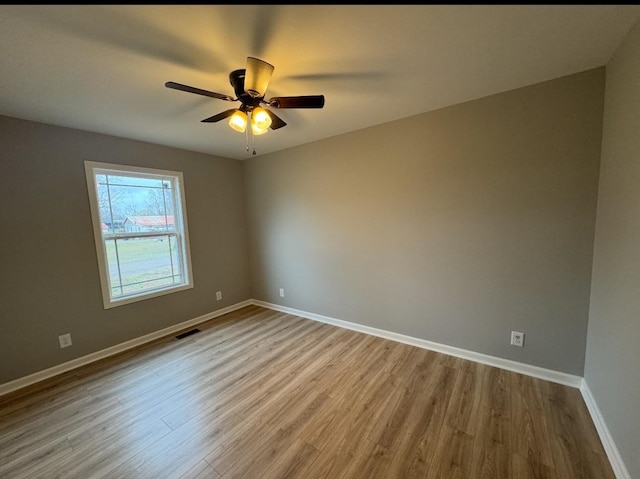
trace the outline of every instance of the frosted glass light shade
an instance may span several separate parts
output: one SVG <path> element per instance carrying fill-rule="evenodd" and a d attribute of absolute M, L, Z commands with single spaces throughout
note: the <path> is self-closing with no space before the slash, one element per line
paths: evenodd
<path fill-rule="evenodd" d="M 242 133 L 246 130 L 247 122 L 247 116 L 245 112 L 238 110 L 230 117 L 229 122 L 229 126 L 234 130 Z"/>
<path fill-rule="evenodd" d="M 247 93 L 254 98 L 264 97 L 273 72 L 274 66 L 262 60 L 252 57 L 248 57 L 246 65 L 244 86 Z"/>
<path fill-rule="evenodd" d="M 267 111 L 260 107 L 257 107 L 253 109 L 251 116 L 251 125 L 252 131 L 254 135 L 261 135 L 267 132 L 272 122 L 272 120 Z"/>

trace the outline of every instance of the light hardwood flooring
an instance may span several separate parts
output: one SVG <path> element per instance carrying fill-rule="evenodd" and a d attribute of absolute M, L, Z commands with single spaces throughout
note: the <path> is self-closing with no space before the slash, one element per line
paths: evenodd
<path fill-rule="evenodd" d="M 182 339 L 166 338 L 0 398 L 0 478 L 28 478 L 182 478 L 307 479 L 436 478 L 493 479 L 547 478 L 560 479 L 583 478 L 605 479 L 615 478 L 579 390 L 488 366 L 251 305 L 198 326 L 201 332 Z"/>

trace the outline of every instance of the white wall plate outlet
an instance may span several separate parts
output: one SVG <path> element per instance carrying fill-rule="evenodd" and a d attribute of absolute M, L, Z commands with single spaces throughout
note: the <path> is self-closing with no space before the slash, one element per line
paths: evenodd
<path fill-rule="evenodd" d="M 59 340 L 60 348 L 64 348 L 68 347 L 72 345 L 72 342 L 70 333 L 68 333 L 59 336 Z"/>
<path fill-rule="evenodd" d="M 524 346 L 524 333 L 515 331 L 511 331 L 511 345 L 522 347 Z"/>

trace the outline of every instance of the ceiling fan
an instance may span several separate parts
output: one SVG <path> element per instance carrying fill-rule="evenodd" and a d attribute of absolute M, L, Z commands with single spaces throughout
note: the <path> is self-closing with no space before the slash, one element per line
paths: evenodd
<path fill-rule="evenodd" d="M 273 72 L 274 66 L 260 59 L 253 57 L 247 57 L 246 68 L 232 71 L 229 75 L 229 81 L 235 92 L 235 97 L 205 90 L 174 82 L 165 82 L 166 87 L 231 102 L 240 101 L 241 105 L 237 108 L 227 110 L 200 121 L 207 123 L 214 123 L 230 117 L 229 124 L 236 131 L 245 132 L 249 122 L 253 135 L 265 134 L 269 129 L 275 130 L 286 126 L 285 122 L 269 109 L 263 107 L 262 105 L 277 109 L 298 108 L 323 108 L 325 100 L 323 95 L 316 95 L 275 97 L 265 100 L 265 94 Z"/>

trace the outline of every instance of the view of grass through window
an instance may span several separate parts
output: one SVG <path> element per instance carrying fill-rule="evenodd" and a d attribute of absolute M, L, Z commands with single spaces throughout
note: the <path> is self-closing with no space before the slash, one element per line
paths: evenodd
<path fill-rule="evenodd" d="M 144 238 L 128 238 L 113 240 L 109 240 L 105 242 L 111 288 L 114 297 L 182 283 L 182 277 L 178 268 L 177 272 L 173 265 L 179 265 L 177 242 L 170 235 Z"/>

